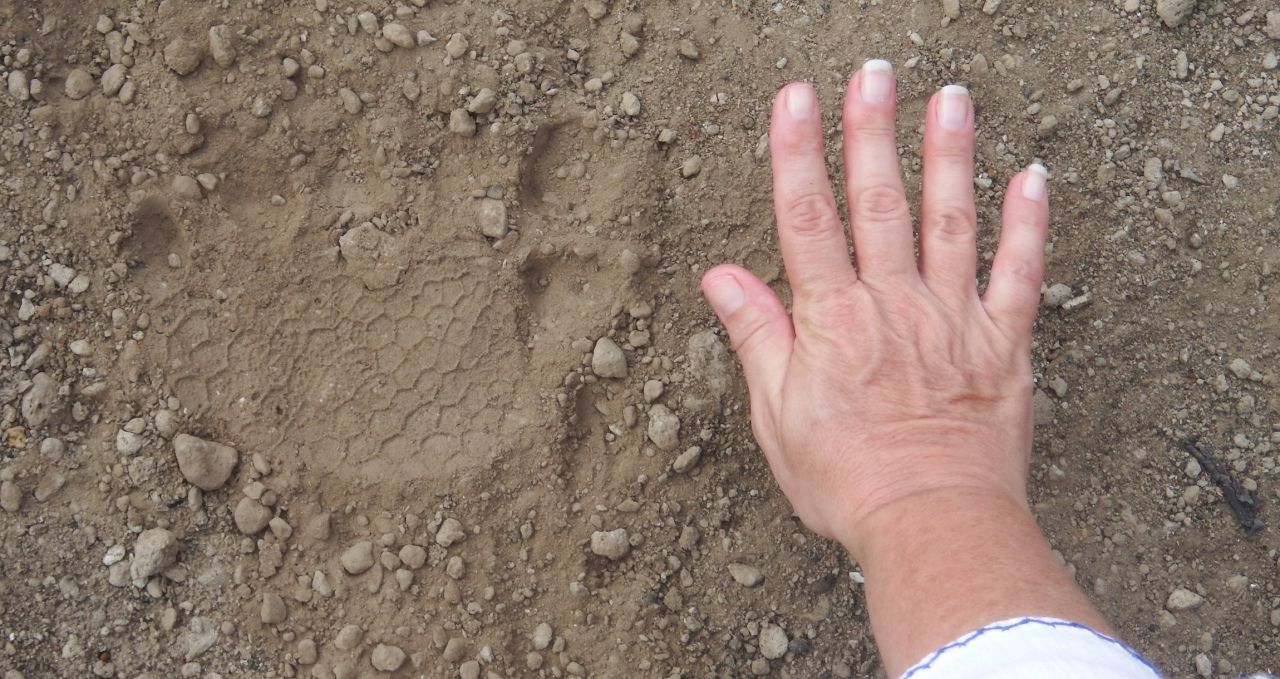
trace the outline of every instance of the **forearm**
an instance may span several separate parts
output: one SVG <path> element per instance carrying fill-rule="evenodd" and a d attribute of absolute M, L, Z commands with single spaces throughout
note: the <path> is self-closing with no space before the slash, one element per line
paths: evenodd
<path fill-rule="evenodd" d="M 1107 625 L 1053 556 L 1051 549 L 1026 507 L 1015 501 L 973 491 L 948 491 L 906 499 L 869 515 L 856 544 L 845 544 L 863 566 L 873 631 L 890 677 L 897 677 L 929 653 L 968 632 L 995 621 L 1025 616 L 1047 617 L 1080 623 L 1107 634 Z"/>

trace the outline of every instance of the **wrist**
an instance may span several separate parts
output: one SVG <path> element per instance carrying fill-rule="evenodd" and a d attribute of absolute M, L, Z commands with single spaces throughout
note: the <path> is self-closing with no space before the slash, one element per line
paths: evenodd
<path fill-rule="evenodd" d="M 902 554 L 916 551 L 912 543 L 931 540 L 938 533 L 948 536 L 948 541 L 964 542 L 969 534 L 975 538 L 1012 527 L 1037 527 L 1023 492 L 976 484 L 927 487 L 901 495 L 876 507 L 836 537 L 852 557 L 866 569 L 873 569 L 880 564 L 893 562 Z"/>

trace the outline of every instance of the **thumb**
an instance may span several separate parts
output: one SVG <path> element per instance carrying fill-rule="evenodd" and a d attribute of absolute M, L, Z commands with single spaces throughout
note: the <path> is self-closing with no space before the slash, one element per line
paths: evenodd
<path fill-rule="evenodd" d="M 728 332 L 734 348 L 742 362 L 749 389 L 759 396 L 776 393 L 780 390 L 791 355 L 795 336 L 794 327 L 781 301 L 769 287 L 748 271 L 736 265 L 720 265 L 708 271 L 702 278 L 701 288 L 710 305 Z"/>

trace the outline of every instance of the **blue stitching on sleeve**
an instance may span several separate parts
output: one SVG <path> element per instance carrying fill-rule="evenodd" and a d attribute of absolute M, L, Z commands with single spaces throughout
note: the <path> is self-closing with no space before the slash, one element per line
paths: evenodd
<path fill-rule="evenodd" d="M 1084 625 L 1072 622 L 1031 618 L 1025 618 L 1012 623 L 1003 625 L 993 625 L 981 628 L 966 637 L 946 645 L 934 652 L 923 662 L 917 665 L 900 678 L 909 679 L 918 672 L 930 668 L 945 652 L 966 646 L 988 632 L 1001 632 L 1032 624 L 1042 625 L 1053 628 L 1068 628 L 1086 631 L 1101 640 L 1118 646 L 1153 673 L 1157 677 L 1161 676 L 1158 670 L 1141 655 L 1131 648 L 1118 640 L 1100 633 Z"/>

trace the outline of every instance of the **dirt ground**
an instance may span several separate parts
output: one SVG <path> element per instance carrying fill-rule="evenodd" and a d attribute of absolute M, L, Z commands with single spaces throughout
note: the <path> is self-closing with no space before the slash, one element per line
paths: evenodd
<path fill-rule="evenodd" d="M 868 57 L 894 61 L 902 95 L 901 155 L 909 186 L 919 182 L 922 106 L 940 85 L 967 84 L 979 108 L 978 212 L 993 226 L 1005 180 L 1032 160 L 1052 168 L 1055 209 L 1045 306 L 1035 337 L 1038 437 L 1032 466 L 1035 509 L 1063 561 L 1127 640 L 1176 678 L 1280 673 L 1280 401 L 1280 310 L 1275 299 L 1280 263 L 1280 0 L 1202 0 L 1186 18 L 1154 0 L 921 2 L 764 0 L 266 0 L 90 2 L 0 0 L 0 361 L 0 669 L 5 677 L 605 677 L 880 677 L 856 563 L 797 523 L 751 441 L 745 390 L 732 354 L 697 291 L 699 274 L 720 261 L 742 262 L 786 294 L 771 221 L 766 126 L 772 93 L 790 79 L 819 85 L 835 147 L 842 82 Z M 980 251 L 989 262 L 996 234 L 988 228 Z"/>

